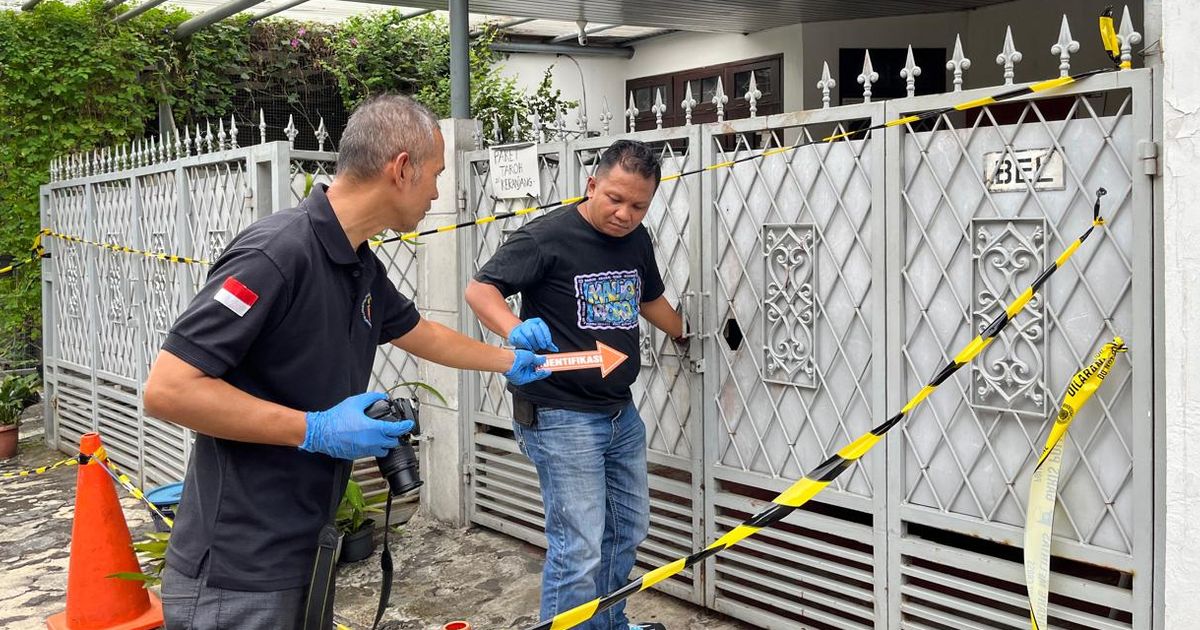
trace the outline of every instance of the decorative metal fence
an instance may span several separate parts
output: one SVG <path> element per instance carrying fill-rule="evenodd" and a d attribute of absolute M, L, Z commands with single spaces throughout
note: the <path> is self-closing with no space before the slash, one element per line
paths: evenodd
<path fill-rule="evenodd" d="M 1132 349 L 1091 407 L 1083 411 L 1070 432 L 1055 523 L 1050 615 L 1056 628 L 1150 628 L 1154 564 L 1152 398 L 1152 178 L 1141 162 L 1152 139 L 1151 74 L 1145 70 L 1115 72 L 1016 102 L 948 113 L 918 125 L 898 125 L 829 144 L 820 138 L 984 97 L 996 89 L 961 92 L 961 74 L 969 67 L 956 44 L 953 93 L 871 103 L 870 86 L 878 76 L 864 60 L 864 103 L 802 112 L 625 134 L 659 149 L 666 175 L 721 163 L 723 167 L 663 183 L 646 218 L 672 302 L 680 302 L 699 335 L 688 357 L 676 356 L 673 344 L 643 327 L 642 374 L 634 393 L 648 427 L 653 529 L 638 558 L 641 569 L 659 566 L 705 545 L 758 510 L 779 491 L 895 410 L 976 333 L 1090 222 L 1096 188 L 1105 187 L 1103 236 L 1058 273 L 1000 340 L 913 413 L 904 426 L 802 509 L 702 566 L 664 581 L 660 589 L 764 627 L 970 629 L 1029 627 L 1020 542 L 1031 470 L 1068 379 L 1106 339 L 1122 334 Z M 471 441 L 468 515 L 473 521 L 542 545 L 542 510 L 535 471 L 512 441 L 509 401 L 499 379 L 471 375 L 463 397 Z M 498 204 L 491 195 L 486 150 L 463 154 L 468 219 L 581 194 L 598 153 L 617 137 L 565 138 L 539 144 L 543 194 L 535 201 Z M 487 224 L 466 234 L 465 273 L 477 271 L 517 222 Z M 1054 53 L 1064 76 L 1077 49 L 1065 21 Z M 1016 53 L 1008 37 L 998 60 L 1005 85 L 1012 84 Z M 1126 59 L 1137 36 L 1126 16 L 1119 33 Z M 483 339 L 497 340 L 466 313 L 462 323 Z M 532 130 L 513 129 L 513 138 L 544 140 L 535 120 Z M 758 99 L 752 87 L 746 94 L 713 98 L 719 110 L 731 98 Z M 905 67 L 911 97 L 916 65 Z M 832 83 L 827 75 L 817 87 L 827 95 Z"/>
<path fill-rule="evenodd" d="M 1153 234 L 1151 76 L 1148 70 L 1113 72 L 1064 89 L 826 143 L 812 140 L 987 96 L 992 90 L 960 91 L 967 63 L 956 40 L 952 94 L 913 97 L 913 58 L 904 70 L 911 98 L 871 103 L 875 72 L 864 59 L 862 104 L 830 108 L 828 71 L 817 86 L 825 96 L 823 109 L 756 118 L 754 80 L 745 95 L 752 118 L 609 136 L 610 112 L 600 114 L 605 134 L 569 133 L 561 116 L 548 139 L 541 121 L 515 121 L 509 138 L 538 140 L 541 204 L 580 195 L 602 149 L 620 136 L 643 140 L 660 151 L 666 175 L 726 164 L 661 184 L 647 218 L 670 301 L 680 303 L 696 335 L 687 356 L 649 327 L 642 327 L 642 375 L 633 393 L 648 427 L 652 525 L 637 566 L 651 569 L 707 544 L 760 508 L 799 476 L 893 412 L 970 338 L 1088 223 L 1096 189 L 1104 186 L 1106 225 L 971 367 L 960 371 L 885 441 L 802 509 L 713 560 L 660 583 L 666 592 L 768 628 L 957 630 L 1028 627 L 1020 541 L 1031 469 L 1066 381 L 1103 341 L 1119 333 L 1131 347 L 1093 403 L 1079 414 L 1067 439 L 1055 526 L 1049 615 L 1056 628 L 1150 629 L 1155 565 L 1153 395 L 1151 339 Z M 190 432 L 143 415 L 140 386 L 169 326 L 202 282 L 206 269 L 55 238 L 43 263 L 48 440 L 69 449 L 84 431 L 102 430 L 114 459 L 148 485 L 183 478 Z M 283 142 L 244 147 L 200 130 L 187 137 L 57 161 L 42 194 L 43 226 L 94 242 L 211 261 L 253 219 L 296 204 L 309 184 L 329 179 L 335 153 L 294 150 Z M 536 474 L 512 440 L 510 402 L 499 375 L 470 373 L 459 396 L 468 450 L 468 517 L 475 522 L 542 545 L 542 509 Z M 459 155 L 465 220 L 535 204 L 493 199 L 486 150 Z M 464 283 L 530 215 L 459 232 Z M 417 268 L 412 246 L 397 243 L 380 250 L 394 282 L 412 296 Z M 377 354 L 374 387 L 416 378 L 414 360 L 391 347 Z M 1064 76 L 1076 49 L 1065 20 L 1054 50 Z M 998 60 L 1007 86 L 1019 57 L 1008 37 Z M 492 344 L 500 341 L 464 310 L 462 329 Z M 1119 35 L 1125 60 L 1139 39 L 1126 15 Z M 720 116 L 730 97 L 720 92 L 712 99 Z"/>
<path fill-rule="evenodd" d="M 238 147 L 235 125 L 227 136 L 222 121 L 217 133 L 186 130 L 183 135 L 56 160 L 49 184 L 42 188 L 42 225 L 56 233 L 81 239 L 45 238 L 50 257 L 43 260 L 44 355 L 47 413 L 47 439 L 50 445 L 70 451 L 84 432 L 100 431 L 114 460 L 145 487 L 184 478 L 193 435 L 189 430 L 144 414 L 141 399 L 143 381 L 173 322 L 207 278 L 208 262 L 216 259 L 234 235 L 256 219 L 296 205 L 312 185 L 331 181 L 337 153 L 295 150 L 288 141 Z M 378 352 L 373 371 L 373 388 L 386 388 L 398 382 L 416 380 L 416 361 L 389 345 Z M 415 295 L 415 258 L 412 246 L 396 242 L 378 250 L 391 278 L 405 295 Z M 356 468 L 357 476 L 372 492 L 380 487 L 371 463 Z M 171 262 L 158 254 L 181 256 L 198 262 Z M 291 124 L 286 132 L 293 141 L 298 133 Z"/>

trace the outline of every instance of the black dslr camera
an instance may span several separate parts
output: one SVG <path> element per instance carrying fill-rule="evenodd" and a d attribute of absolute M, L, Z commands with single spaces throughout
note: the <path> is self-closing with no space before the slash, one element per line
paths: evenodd
<path fill-rule="evenodd" d="M 421 435 L 416 401 L 407 399 L 384 399 L 374 403 L 364 411 L 366 416 L 382 421 L 399 422 L 407 420 L 413 421 L 414 427 L 410 433 L 401 436 L 399 444 L 390 450 L 385 456 L 376 458 L 381 475 L 386 479 L 392 496 L 400 496 L 420 487 L 423 483 L 419 475 L 419 462 L 409 437 Z"/>

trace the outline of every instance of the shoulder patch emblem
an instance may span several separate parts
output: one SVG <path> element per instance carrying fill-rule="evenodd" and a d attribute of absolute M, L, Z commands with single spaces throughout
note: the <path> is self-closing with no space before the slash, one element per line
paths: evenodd
<path fill-rule="evenodd" d="M 221 287 L 214 296 L 214 299 L 228 308 L 240 317 L 244 316 L 252 307 L 258 299 L 258 295 L 241 282 L 234 275 L 226 278 Z"/>

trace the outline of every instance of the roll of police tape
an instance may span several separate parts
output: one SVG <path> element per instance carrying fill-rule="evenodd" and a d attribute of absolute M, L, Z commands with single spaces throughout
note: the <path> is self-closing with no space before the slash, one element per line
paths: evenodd
<path fill-rule="evenodd" d="M 1065 439 L 1069 427 L 1078 413 L 1098 389 L 1111 370 L 1118 354 L 1127 350 L 1122 337 L 1116 337 L 1110 342 L 1105 344 L 1095 356 L 1092 362 L 1074 375 L 1068 385 L 1061 408 L 1048 436 L 1043 450 L 1037 462 L 1031 479 L 1024 539 L 1024 563 L 1032 629 L 1046 630 L 1050 571 L 1050 557 L 1055 505 Z"/>
<path fill-rule="evenodd" d="M 1054 273 L 1069 259 L 1097 228 L 1105 224 L 1100 214 L 1100 200 L 1107 192 L 1102 188 L 1097 191 L 1092 224 L 1036 277 L 1033 283 L 1000 313 L 894 415 L 881 424 L 856 439 L 806 473 L 802 478 L 772 500 L 772 505 L 734 528 L 704 549 L 653 570 L 633 580 L 618 590 L 575 607 L 533 626 L 527 630 L 565 630 L 585 621 L 636 593 L 644 590 L 735 545 L 756 532 L 781 521 L 820 492 L 879 442 L 887 432 L 898 424 L 952 375 L 979 355 L 1022 310 Z"/>

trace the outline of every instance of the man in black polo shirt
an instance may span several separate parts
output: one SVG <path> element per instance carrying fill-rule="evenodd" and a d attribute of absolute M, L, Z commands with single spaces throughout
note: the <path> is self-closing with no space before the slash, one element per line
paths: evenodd
<path fill-rule="evenodd" d="M 212 267 L 207 284 L 175 323 L 146 381 L 144 399 L 146 413 L 188 427 L 197 433 L 167 557 L 161 594 L 168 628 L 290 628 L 298 626 L 321 528 L 331 520 L 331 498 L 339 497 L 349 477 L 349 459 L 384 455 L 413 424 L 384 422 L 366 417 L 364 409 L 385 395 L 365 392 L 377 346 L 389 342 L 416 356 L 456 368 L 503 372 L 512 383 L 523 384 L 549 375 L 538 367 L 545 359 L 529 352 L 488 346 L 420 317 L 412 302 L 397 291 L 366 241 L 385 229 L 412 231 L 437 197 L 437 177 L 444 167 L 444 141 L 430 111 L 403 96 L 384 96 L 362 104 L 350 118 L 341 141 L 337 175 L 328 187 L 317 185 L 299 207 L 263 218 L 239 234 Z"/>
<path fill-rule="evenodd" d="M 531 384 L 510 383 L 514 401 L 515 433 L 521 449 L 536 465 L 543 499 L 548 547 L 543 571 L 540 614 L 543 621 L 625 585 L 634 563 L 637 548 L 648 533 L 649 515 L 645 428 L 629 390 L 639 372 L 639 315 L 683 344 L 683 321 L 666 299 L 649 232 L 642 225 L 660 179 L 660 165 L 654 152 L 643 143 L 620 140 L 602 154 L 594 176 L 588 179 L 586 200 L 548 213 L 512 234 L 469 284 L 465 298 L 482 323 L 520 349 L 570 352 L 596 349 L 599 341 L 630 357 L 605 377 L 596 369 L 558 373 L 554 378 Z M 592 630 L 621 630 L 659 627 L 657 623 L 630 627 L 621 602 L 577 627 Z M 504 297 L 522 294 L 520 320 L 510 311 Z"/>

